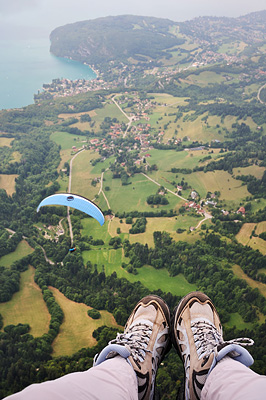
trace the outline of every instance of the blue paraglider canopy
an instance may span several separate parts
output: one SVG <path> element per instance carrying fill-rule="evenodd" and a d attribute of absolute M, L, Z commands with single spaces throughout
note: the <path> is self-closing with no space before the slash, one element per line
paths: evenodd
<path fill-rule="evenodd" d="M 78 195 L 65 193 L 55 194 L 48 197 L 42 200 L 38 206 L 37 211 L 38 212 L 42 206 L 52 205 L 56 205 L 67 206 L 74 208 L 83 212 L 94 218 L 102 225 L 104 224 L 104 216 L 102 212 L 99 207 L 89 200 L 84 197 Z"/>

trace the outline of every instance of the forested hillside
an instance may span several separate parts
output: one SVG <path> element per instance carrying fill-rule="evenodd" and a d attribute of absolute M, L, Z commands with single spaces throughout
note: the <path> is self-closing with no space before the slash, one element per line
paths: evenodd
<path fill-rule="evenodd" d="M 95 20 L 79 22 L 61 27 L 54 30 L 51 34 L 51 52 L 58 56 L 71 57 L 79 61 L 94 64 L 104 63 L 112 60 L 127 61 L 130 57 L 144 59 L 151 58 L 158 59 L 163 56 L 163 50 L 182 43 L 183 40 L 170 33 L 171 21 L 157 18 L 132 16 L 128 15 L 115 17 L 101 18 Z"/>

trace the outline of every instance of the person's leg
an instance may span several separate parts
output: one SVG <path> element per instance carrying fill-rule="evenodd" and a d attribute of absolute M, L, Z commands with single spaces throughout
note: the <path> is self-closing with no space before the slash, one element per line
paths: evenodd
<path fill-rule="evenodd" d="M 56 380 L 33 385 L 14 395 L 10 396 L 7 400 L 45 400 L 49 399 L 56 400 L 123 400 L 149 400 L 153 399 L 156 375 L 159 364 L 171 346 L 169 331 L 170 327 L 170 312 L 166 303 L 159 296 L 149 295 L 139 301 L 126 323 L 124 333 L 120 334 L 113 340 L 95 357 L 94 366 L 87 371 L 70 374 Z"/>
<path fill-rule="evenodd" d="M 138 400 L 138 389 L 136 375 L 133 369 L 125 359 L 120 356 L 118 356 L 86 371 L 73 373 L 64 376 L 55 380 L 31 385 L 20 392 L 5 398 L 9 400 L 67 400 L 101 400 L 105 399 L 112 400 L 120 400 L 124 399 L 133 400 Z"/>
<path fill-rule="evenodd" d="M 112 340 L 109 344 L 96 358 L 95 365 L 99 365 L 110 357 L 116 356 L 118 353 L 127 359 L 132 366 L 136 374 L 138 383 L 138 400 L 152 400 L 154 393 L 156 376 L 158 367 L 165 355 L 170 349 L 171 345 L 170 336 L 170 311 L 166 303 L 159 297 L 154 295 L 150 295 L 145 297 L 137 304 L 127 322 L 123 334 L 118 334 L 115 340 Z"/>
<path fill-rule="evenodd" d="M 266 377 L 257 374 L 241 363 L 236 361 L 229 357 L 225 357 L 218 363 L 209 375 L 203 388 L 201 395 L 201 400 L 222 400 L 226 399 L 235 400 L 264 400 L 266 397 Z"/>
<path fill-rule="evenodd" d="M 210 396 L 202 391 L 205 386 L 206 379 L 217 395 L 221 387 L 217 381 L 217 391 L 212 383 L 215 376 L 224 388 L 228 383 L 223 381 L 223 376 L 218 375 L 219 371 L 223 370 L 223 363 L 230 364 L 223 358 L 228 357 L 230 362 L 232 361 L 232 370 L 244 370 L 238 366 L 243 364 L 246 374 L 250 372 L 247 367 L 253 364 L 253 359 L 246 349 L 241 346 L 254 344 L 251 339 L 237 339 L 224 343 L 221 323 L 217 312 L 211 300 L 204 294 L 200 292 L 192 292 L 183 298 L 174 311 L 172 322 L 172 342 L 176 348 L 179 355 L 184 363 L 185 375 L 185 396 L 186 400 L 199 400 L 204 393 L 206 400 L 226 399 L 235 400 L 232 393 L 229 391 L 234 389 L 228 386 L 226 395 L 220 397 Z M 242 378 L 238 380 L 238 389 L 245 391 L 245 386 Z M 234 372 L 231 372 L 231 378 L 234 382 Z M 259 399 L 259 397 L 253 397 L 253 399 Z M 265 396 L 265 390 L 263 392 Z"/>

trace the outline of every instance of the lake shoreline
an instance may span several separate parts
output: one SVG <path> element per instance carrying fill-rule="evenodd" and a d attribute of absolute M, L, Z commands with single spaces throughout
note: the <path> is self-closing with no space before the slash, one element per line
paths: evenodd
<path fill-rule="evenodd" d="M 79 79 L 92 80 L 96 79 L 98 75 L 97 71 L 89 65 L 70 59 L 56 57 L 50 51 L 50 45 L 49 38 L 33 39 L 0 41 L 0 55 L 2 61 L 0 67 L 1 86 L 0 101 L 0 110 L 18 109 L 34 103 L 34 94 L 41 92 L 44 84 L 50 82 L 54 79 L 60 79 L 63 77 L 72 81 Z"/>

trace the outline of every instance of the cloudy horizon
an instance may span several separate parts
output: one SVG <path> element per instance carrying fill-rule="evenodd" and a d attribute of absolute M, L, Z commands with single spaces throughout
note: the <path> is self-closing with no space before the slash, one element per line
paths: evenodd
<path fill-rule="evenodd" d="M 50 33 L 56 27 L 77 21 L 86 20 L 113 15 L 118 15 L 129 14 L 167 18 L 177 22 L 188 20 L 201 16 L 236 17 L 250 13 L 266 9 L 265 0 L 254 0 L 251 2 L 248 0 L 225 0 L 221 3 L 217 3 L 212 0 L 188 0 L 182 3 L 175 0 L 165 0 L 162 7 L 162 0 L 138 0 L 128 3 L 121 0 L 114 0 L 110 2 L 106 0 L 99 0 L 96 2 L 90 2 L 86 0 L 11 0 L 7 2 L 4 0 L 0 0 L 0 18 L 1 28 L 0 33 L 3 37 L 4 30 L 11 33 L 14 26 L 19 27 L 27 35 L 31 35 L 32 28 L 41 35 Z"/>

